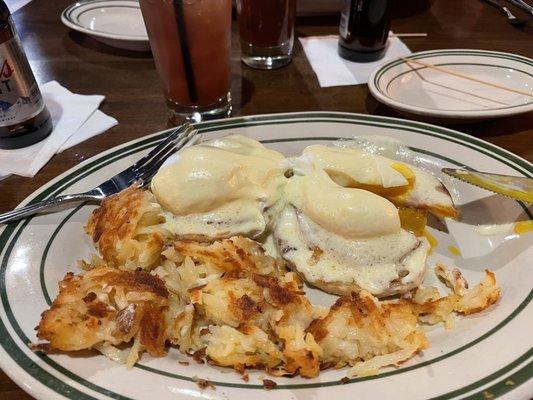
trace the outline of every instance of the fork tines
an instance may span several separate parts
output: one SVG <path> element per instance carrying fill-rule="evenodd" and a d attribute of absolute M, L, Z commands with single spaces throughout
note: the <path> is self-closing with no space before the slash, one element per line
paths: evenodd
<path fill-rule="evenodd" d="M 187 122 L 175 130 L 170 133 L 168 137 L 152 150 L 144 157 L 134 164 L 134 170 L 138 178 L 143 186 L 150 182 L 152 178 L 157 172 L 163 163 L 173 154 L 185 147 L 187 147 L 193 144 L 198 140 L 197 131 L 191 124 Z"/>

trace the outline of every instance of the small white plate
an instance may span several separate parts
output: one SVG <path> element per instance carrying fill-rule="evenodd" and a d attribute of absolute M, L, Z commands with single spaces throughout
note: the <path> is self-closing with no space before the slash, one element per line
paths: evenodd
<path fill-rule="evenodd" d="M 87 0 L 74 3 L 65 9 L 61 15 L 61 20 L 65 25 L 74 30 L 82 32 L 91 36 L 97 40 L 111 46 L 128 50 L 141 51 L 147 51 L 150 49 L 148 36 L 144 23 L 140 7 L 139 2 L 135 0 Z"/>
<path fill-rule="evenodd" d="M 529 112 L 533 110 L 533 97 L 501 89 L 472 81 L 413 63 L 408 63 L 399 58 L 383 65 L 373 72 L 368 83 L 370 91 L 377 100 L 403 113 L 425 117 L 452 120 L 475 120 L 495 118 Z M 533 94 L 533 60 L 515 54 L 478 50 L 458 49 L 419 52 L 412 54 L 410 58 L 416 60 L 475 78 Z"/>
<path fill-rule="evenodd" d="M 447 222 L 448 232 L 428 228 L 439 242 L 428 260 L 430 267 L 438 262 L 461 269 L 471 283 L 479 281 L 486 267 L 494 270 L 502 290 L 502 299 L 487 312 L 457 318 L 455 330 L 448 331 L 439 325 L 428 330 L 430 347 L 397 368 L 386 368 L 380 375 L 342 380 L 347 369 L 327 369 L 316 378 L 286 377 L 272 378 L 278 385 L 271 393 L 263 390 L 264 371 L 249 370 L 249 381 L 243 381 L 240 375 L 232 370 L 194 362 L 184 366 L 177 361 L 188 358 L 172 348 L 166 357 L 153 358 L 146 354 L 131 371 L 94 352 L 44 354 L 33 351 L 28 344 L 37 341 L 34 330 L 42 311 L 48 308 L 58 292 L 58 281 L 69 271 L 80 273 L 76 260 L 89 258 L 94 249 L 91 239 L 83 233 L 83 225 L 96 206 L 83 203 L 75 208 L 36 216 L 0 228 L 0 367 L 26 391 L 39 400 L 81 399 L 230 400 L 332 400 L 467 400 L 529 400 L 533 391 L 533 337 L 531 330 L 533 319 L 533 274 L 530 269 L 533 256 L 533 234 L 511 235 L 500 243 L 476 231 L 476 224 L 492 224 L 532 218 L 533 208 L 450 178 L 445 182 L 453 194 L 462 216 L 462 222 Z M 532 164 L 494 145 L 459 132 L 423 123 L 368 115 L 324 112 L 311 112 L 252 116 L 206 122 L 196 125 L 204 139 L 240 134 L 262 141 L 265 145 L 286 155 L 299 154 L 309 144 L 326 144 L 340 139 L 368 135 L 385 135 L 404 141 L 426 166 L 436 173 L 443 167 L 468 167 L 497 173 L 533 177 Z M 22 202 L 28 204 L 61 194 L 81 192 L 90 189 L 134 163 L 169 134 L 165 131 L 126 143 L 87 160 L 48 183 Z M 325 304 L 325 293 L 305 286 L 305 290 L 314 304 Z M 217 388 L 202 390 L 194 383 L 195 377 L 207 378 Z M 466 250 L 460 255 L 451 252 L 450 245 Z"/>

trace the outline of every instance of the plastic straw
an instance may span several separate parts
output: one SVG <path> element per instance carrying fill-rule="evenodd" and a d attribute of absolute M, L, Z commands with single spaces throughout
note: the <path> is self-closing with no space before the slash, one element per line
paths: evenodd
<path fill-rule="evenodd" d="M 191 102 L 196 103 L 198 100 L 197 94 L 194 74 L 188 41 L 184 15 L 183 0 L 173 0 L 173 4 L 180 43 L 181 50 L 184 69 L 188 90 L 189 98 Z"/>

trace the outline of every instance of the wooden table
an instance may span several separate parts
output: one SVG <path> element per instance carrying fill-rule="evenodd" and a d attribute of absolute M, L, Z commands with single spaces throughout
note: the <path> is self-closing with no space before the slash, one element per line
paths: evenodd
<path fill-rule="evenodd" d="M 107 47 L 84 35 L 68 30 L 59 20 L 60 12 L 74 0 L 35 0 L 14 14 L 14 19 L 39 84 L 55 79 L 74 92 L 84 94 L 104 94 L 107 100 L 100 109 L 119 120 L 119 125 L 106 133 L 85 142 L 56 156 L 32 179 L 11 176 L 0 183 L 0 212 L 12 209 L 28 195 L 53 178 L 82 161 L 111 147 L 167 127 L 166 111 L 151 54 L 136 54 Z M 234 115 L 244 115 L 296 111 L 330 110 L 392 116 L 399 116 L 396 112 L 380 104 L 370 95 L 366 85 L 320 88 L 300 45 L 296 41 L 294 60 L 288 67 L 275 71 L 260 71 L 249 69 L 240 63 L 238 34 L 234 29 L 232 64 L 233 72 L 232 87 Z M 533 53 L 531 24 L 519 29 L 508 24 L 496 10 L 477 0 L 406 0 L 398 3 L 391 29 L 397 32 L 428 32 L 428 38 L 409 38 L 403 39 L 412 51 L 446 48 L 472 48 L 509 52 L 531 57 Z M 533 161 L 533 115 L 527 115 L 479 123 L 452 126 L 456 129 L 484 139 Z M 338 17 L 311 17 L 298 19 L 296 30 L 298 36 L 336 34 L 338 27 Z M 0 370 L 0 398 L 6 400 L 31 399 Z"/>

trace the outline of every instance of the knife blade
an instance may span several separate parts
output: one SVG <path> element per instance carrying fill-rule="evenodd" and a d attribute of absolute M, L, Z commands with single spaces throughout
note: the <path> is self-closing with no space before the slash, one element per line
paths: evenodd
<path fill-rule="evenodd" d="M 473 171 L 463 169 L 443 168 L 442 172 L 468 183 L 496 193 L 502 195 L 510 197 L 516 200 L 533 203 L 533 179 L 529 178 L 483 172 Z"/>

